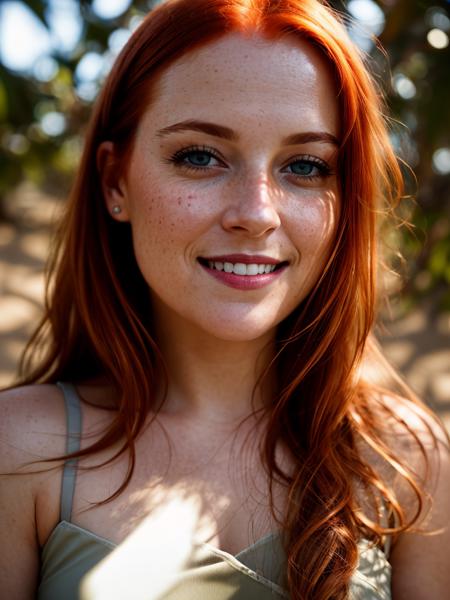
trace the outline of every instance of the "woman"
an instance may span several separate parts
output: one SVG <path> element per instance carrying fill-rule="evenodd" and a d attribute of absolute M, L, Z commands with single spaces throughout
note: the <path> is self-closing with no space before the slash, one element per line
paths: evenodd
<path fill-rule="evenodd" d="M 147 587 L 145 598 L 279 598 L 306 599 L 383 598 L 445 598 L 450 581 L 444 550 L 450 542 L 446 524 L 450 515 L 447 440 L 437 422 L 406 389 L 386 389 L 368 381 L 367 362 L 378 375 L 385 365 L 370 336 L 374 315 L 379 222 L 390 215 L 401 194 L 401 175 L 386 134 L 378 93 L 338 18 L 317 0 L 170 0 L 154 10 L 132 37 L 111 72 L 93 114 L 83 157 L 50 269 L 50 286 L 45 317 L 30 345 L 23 386 L 2 393 L 2 472 L 21 474 L 3 479 L 2 593 L 13 598 L 77 598 L 81 578 L 145 522 L 144 568 L 171 575 Z M 175 537 L 165 530 L 167 523 L 174 525 Z"/>

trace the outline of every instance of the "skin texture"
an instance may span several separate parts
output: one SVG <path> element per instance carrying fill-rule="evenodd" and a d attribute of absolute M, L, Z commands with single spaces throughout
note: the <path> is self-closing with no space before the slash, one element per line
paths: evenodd
<path fill-rule="evenodd" d="M 340 203 L 336 171 L 337 147 L 327 139 L 340 136 L 335 85 L 322 56 L 308 45 L 291 38 L 277 41 L 231 34 L 183 56 L 160 76 L 150 105 L 139 126 L 129 166 L 123 173 L 118 169 L 112 144 L 107 142 L 99 150 L 98 157 L 108 209 L 115 220 L 131 223 L 136 259 L 149 286 L 159 343 L 171 376 L 165 411 L 198 410 L 214 419 L 238 419 L 249 414 L 256 372 L 270 359 L 276 326 L 304 299 L 324 269 L 334 238 Z M 231 289 L 205 271 L 197 258 L 229 254 L 264 255 L 289 264 L 271 284 L 254 291 Z M 176 124 L 197 120 L 232 129 L 232 140 L 200 131 L 172 131 Z M 174 162 L 174 157 L 191 148 L 211 153 L 203 169 L 192 169 L 193 155 Z M 326 134 L 326 140 L 295 143 L 285 138 L 310 132 Z M 312 177 L 295 176 L 299 168 L 311 173 Z M 121 206 L 120 214 L 113 213 L 113 206 Z M 270 395 L 271 387 L 268 382 L 264 392 Z"/>
<path fill-rule="evenodd" d="M 276 325 L 305 297 L 323 271 L 333 244 L 341 204 L 334 143 L 325 142 L 285 143 L 286 136 L 318 130 L 339 138 L 339 124 L 334 83 L 321 57 L 307 45 L 288 38 L 278 42 L 230 35 L 184 56 L 160 76 L 154 100 L 141 121 L 128 169 L 118 170 L 113 144 L 106 142 L 99 148 L 98 159 L 105 199 L 111 218 L 131 224 L 137 261 L 151 292 L 150 298 L 158 329 L 158 339 L 170 376 L 167 400 L 154 426 L 144 429 L 136 444 L 136 467 L 129 487 L 111 503 L 92 507 L 121 485 L 127 466 L 126 456 L 105 467 L 77 473 L 72 522 L 119 544 L 141 523 L 148 528 L 149 539 L 160 530 L 152 520 L 170 499 L 167 520 L 176 525 L 177 535 L 204 541 L 235 554 L 276 527 L 267 504 L 267 477 L 257 453 L 264 425 L 255 429 L 252 420 L 237 430 L 237 424 L 254 409 L 250 401 L 256 378 L 255 367 L 269 359 Z M 0 487 L 0 595 L 17 600 L 35 598 L 39 569 L 39 551 L 59 521 L 61 470 L 4 478 Z M 35 385 L 2 393 L 0 405 L 0 473 L 18 472 L 25 461 L 63 454 L 67 423 L 60 391 L 53 385 Z M 394 600 L 444 598 L 450 584 L 445 556 L 450 541 L 448 533 L 430 538 L 412 534 L 401 536 L 392 554 Z M 290 263 L 268 286 L 250 291 L 232 289 L 205 272 L 197 257 L 230 253 L 264 254 Z M 428 447 L 435 505 L 429 528 L 444 526 L 450 519 L 448 457 L 443 450 L 438 474 L 438 454 L 408 407 L 402 416 Z M 113 393 L 103 382 L 78 384 L 83 403 L 83 448 L 93 442 L 114 415 L 97 407 Z M 185 120 L 198 119 L 233 129 L 234 140 L 225 140 L 210 133 L 186 131 L 161 135 L 161 130 Z M 202 147 L 194 162 L 205 161 L 204 145 L 217 156 L 197 171 L 187 167 L 193 155 L 174 165 L 173 155 L 193 146 Z M 392 447 L 420 473 L 424 465 L 400 439 L 392 424 Z M 328 163 L 327 176 L 305 179 L 305 157 Z M 85 466 L 97 465 L 111 457 L 114 447 L 86 459 Z M 285 504 L 284 489 L 274 488 L 274 509 L 281 515 Z M 246 435 L 251 433 L 251 445 L 245 446 Z M 122 212 L 113 214 L 113 206 L 119 206 Z"/>
<path fill-rule="evenodd" d="M 222 340 L 246 341 L 265 336 L 305 298 L 323 270 L 335 232 L 339 201 L 336 168 L 336 146 L 327 141 L 287 144 L 284 139 L 297 133 L 322 132 L 338 137 L 339 127 L 334 83 L 319 54 L 306 45 L 291 40 L 267 41 L 260 38 L 245 38 L 236 34 L 228 36 L 183 57 L 161 76 L 157 86 L 156 101 L 150 105 L 140 125 L 127 172 L 109 195 L 110 206 L 119 205 L 123 211 L 113 218 L 131 221 L 135 252 L 139 266 L 151 290 L 154 308 L 163 332 L 188 327 Z M 290 264 L 273 284 L 257 290 L 245 291 L 228 288 L 205 272 L 196 258 L 230 254 L 266 255 Z M 229 127 L 235 134 L 236 140 L 225 140 L 204 132 L 180 131 L 161 134 L 161 130 L 178 123 L 194 119 Z M 192 146 L 206 147 L 216 154 L 205 168 L 195 171 L 187 164 L 175 164 L 170 160 L 174 154 Z M 315 165 L 311 171 L 320 175 L 312 179 L 293 174 L 292 168 L 308 167 L 297 160 L 306 156 L 327 163 L 330 174 L 321 175 Z M 204 153 L 196 158 L 207 160 Z"/>

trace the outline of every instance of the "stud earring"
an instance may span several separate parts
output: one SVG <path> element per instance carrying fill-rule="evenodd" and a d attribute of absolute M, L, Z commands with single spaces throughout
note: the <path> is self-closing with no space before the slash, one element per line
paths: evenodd
<path fill-rule="evenodd" d="M 117 215 L 121 213 L 122 212 L 122 208 L 118 205 L 116 205 L 112 207 L 112 214 Z"/>

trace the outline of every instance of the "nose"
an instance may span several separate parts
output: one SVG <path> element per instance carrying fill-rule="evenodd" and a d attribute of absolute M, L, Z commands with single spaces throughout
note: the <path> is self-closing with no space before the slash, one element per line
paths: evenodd
<path fill-rule="evenodd" d="M 222 223 L 223 228 L 228 231 L 241 232 L 251 237 L 259 238 L 279 228 L 281 222 L 277 204 L 275 197 L 275 191 L 271 189 L 269 181 L 264 177 L 258 177 L 257 180 L 249 181 L 245 182 L 234 189 L 230 191 L 232 198 L 223 214 Z"/>

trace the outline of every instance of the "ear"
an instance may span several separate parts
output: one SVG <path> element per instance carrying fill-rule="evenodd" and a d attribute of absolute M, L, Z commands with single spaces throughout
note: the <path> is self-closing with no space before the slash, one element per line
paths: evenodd
<path fill-rule="evenodd" d="M 127 196 L 125 183 L 120 168 L 118 168 L 118 161 L 113 142 L 105 141 L 98 148 L 96 156 L 98 173 L 100 178 L 103 195 L 108 213 L 117 221 L 124 222 L 129 221 L 129 214 Z"/>

